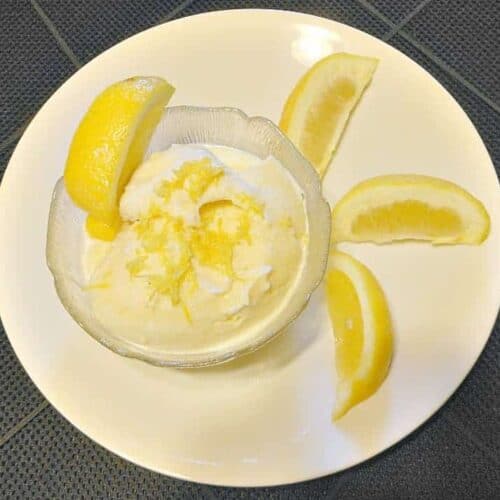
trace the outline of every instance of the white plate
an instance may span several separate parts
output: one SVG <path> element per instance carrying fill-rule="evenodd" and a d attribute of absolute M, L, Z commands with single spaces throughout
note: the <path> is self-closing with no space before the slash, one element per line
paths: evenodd
<path fill-rule="evenodd" d="M 341 24 L 311 16 L 272 11 L 233 11 L 201 15 L 172 22 L 139 34 L 105 52 L 69 79 L 40 110 L 20 141 L 11 160 L 1 187 L 0 254 L 0 302 L 3 321 L 12 345 L 29 375 L 54 407 L 84 433 L 113 452 L 150 469 L 178 477 L 215 484 L 245 486 L 282 484 L 318 477 L 356 464 L 391 446 L 422 423 L 445 402 L 471 369 L 488 337 L 498 309 L 500 294 L 500 189 L 492 163 L 476 130 L 460 107 L 432 77 L 404 55 L 375 38 Z M 435 247 L 413 244 L 387 246 L 351 245 L 343 247 L 367 264 L 378 277 L 389 299 L 396 335 L 395 356 L 390 375 L 376 395 L 353 410 L 336 425 L 329 418 L 336 394 L 332 336 L 321 289 L 316 293 L 310 305 L 288 333 L 255 354 L 229 364 L 210 369 L 182 371 L 158 368 L 113 354 L 82 331 L 59 303 L 44 256 L 48 209 L 54 183 L 62 173 L 68 145 L 75 127 L 94 96 L 109 83 L 136 74 L 163 75 L 178 88 L 171 104 L 238 106 L 250 115 L 262 115 L 277 121 L 286 97 L 299 76 L 315 59 L 334 51 L 346 51 L 379 57 L 381 62 L 372 83 L 352 119 L 325 182 L 325 193 L 332 204 L 351 186 L 365 178 L 382 173 L 406 172 L 436 175 L 459 183 L 483 201 L 492 218 L 491 235 L 482 247 Z"/>

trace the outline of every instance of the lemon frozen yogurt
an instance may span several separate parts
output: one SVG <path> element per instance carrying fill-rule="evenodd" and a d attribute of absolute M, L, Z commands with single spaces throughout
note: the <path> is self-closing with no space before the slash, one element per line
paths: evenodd
<path fill-rule="evenodd" d="M 106 242 L 88 237 L 84 254 L 84 271 L 94 316 L 104 327 L 137 344 L 183 349 L 229 341 L 232 335 L 247 335 L 263 321 L 278 314 L 288 295 L 293 293 L 303 265 L 308 232 L 303 193 L 289 172 L 273 156 L 263 160 L 246 152 L 223 146 L 172 145 L 168 150 L 155 153 L 136 170 L 121 197 L 119 209 L 123 225 L 115 240 Z"/>

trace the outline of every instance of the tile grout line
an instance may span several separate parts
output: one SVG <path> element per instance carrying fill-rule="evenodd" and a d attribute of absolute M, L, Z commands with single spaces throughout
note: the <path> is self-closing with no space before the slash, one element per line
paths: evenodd
<path fill-rule="evenodd" d="M 0 438 L 0 448 L 15 435 L 34 419 L 38 415 L 49 406 L 49 402 L 45 400 L 38 405 L 35 409 L 25 416 L 15 425 L 10 429 L 2 436 Z"/>
<path fill-rule="evenodd" d="M 411 36 L 403 29 L 397 33 L 427 57 L 442 70 L 446 72 L 451 77 L 457 81 L 475 95 L 492 108 L 495 112 L 500 113 L 500 105 L 496 103 L 461 75 L 449 65 L 443 61 L 424 45 L 420 43 Z M 377 9 L 370 4 L 367 0 L 356 0 L 360 4 L 375 17 L 389 25 L 393 30 L 396 25 Z"/>
<path fill-rule="evenodd" d="M 498 113 L 500 113 L 500 104 L 496 103 L 474 85 L 461 75 L 453 68 L 437 56 L 429 49 L 427 47 L 416 40 L 404 30 L 402 30 L 397 34 L 410 43 L 422 53 L 430 59 L 431 61 L 474 94 Z"/>
<path fill-rule="evenodd" d="M 40 6 L 36 0 L 30 0 L 31 5 L 43 22 L 48 30 L 52 34 L 60 48 L 64 53 L 70 60 L 74 66 L 78 69 L 82 67 L 82 63 L 78 59 L 65 40 L 64 40 L 54 24 L 46 14 Z"/>
<path fill-rule="evenodd" d="M 466 435 L 471 442 L 481 451 L 488 456 L 488 457 L 492 462 L 500 467 L 500 461 L 496 453 L 487 447 L 484 443 L 474 432 L 467 428 L 461 423 L 451 415 L 442 414 L 442 417 L 446 420 L 459 432 Z"/>
<path fill-rule="evenodd" d="M 357 1 L 361 6 L 375 17 L 377 18 L 386 24 L 392 29 L 396 28 L 397 25 L 370 3 L 366 0 L 357 0 Z"/>
<path fill-rule="evenodd" d="M 181 13 L 184 9 L 194 2 L 194 0 L 184 0 L 186 1 L 182 2 L 156 24 L 156 25 L 165 23 L 174 18 L 177 14 Z"/>
<path fill-rule="evenodd" d="M 30 0 L 31 5 L 55 39 L 61 49 L 77 69 L 81 68 L 82 64 L 62 37 L 54 24 L 40 6 L 36 0 Z M 0 143 L 0 152 L 21 136 L 32 117 L 26 123 L 19 127 Z M 195 1 L 193 0 L 185 0 L 176 7 L 166 16 L 160 20 L 158 24 L 164 23 L 170 20 Z"/>
<path fill-rule="evenodd" d="M 408 14 L 391 30 L 382 37 L 382 40 L 388 41 L 395 35 L 405 26 L 424 8 L 433 0 L 423 0 L 415 9 Z"/>

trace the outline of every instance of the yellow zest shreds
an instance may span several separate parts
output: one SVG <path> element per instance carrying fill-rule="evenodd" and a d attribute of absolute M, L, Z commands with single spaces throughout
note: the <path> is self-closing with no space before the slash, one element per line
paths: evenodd
<path fill-rule="evenodd" d="M 245 193 L 239 193 L 235 198 L 235 204 L 241 208 L 245 210 L 251 211 L 260 216 L 264 216 L 264 205 L 253 198 L 249 195 Z"/>
<path fill-rule="evenodd" d="M 223 199 L 206 203 L 199 207 L 200 221 L 198 225 L 187 225 L 182 218 L 173 216 L 153 202 L 146 216 L 131 225 L 140 243 L 135 255 L 126 265 L 131 278 L 145 278 L 152 290 L 151 297 L 167 296 L 173 305 L 181 307 L 186 317 L 190 322 L 190 313 L 183 299 L 186 294 L 194 292 L 198 286 L 194 265 L 194 261 L 202 266 L 211 268 L 233 279 L 238 279 L 234 274 L 233 261 L 234 248 L 241 243 L 251 243 L 251 229 L 254 219 L 263 217 L 264 206 L 245 193 L 238 193 L 234 201 Z M 184 163 L 171 180 L 164 181 L 156 192 L 167 202 L 175 191 L 180 190 L 187 191 L 192 201 L 198 201 L 208 188 L 224 174 L 223 170 L 212 165 L 209 158 Z"/>
<path fill-rule="evenodd" d="M 104 289 L 105 289 L 110 287 L 110 283 L 105 281 L 101 281 L 101 282 L 92 283 L 84 287 L 86 291 L 87 290 Z"/>
<path fill-rule="evenodd" d="M 174 179 L 163 181 L 157 190 L 157 194 L 167 202 L 169 201 L 173 192 L 177 190 L 185 190 L 193 202 L 198 201 L 208 188 L 224 174 L 223 169 L 219 167 L 214 166 L 209 158 L 203 158 L 200 160 L 188 161 L 183 164 L 181 168 L 174 173 Z"/>
<path fill-rule="evenodd" d="M 187 294 L 192 294 L 197 290 L 199 286 L 194 268 L 192 267 L 188 270 L 183 277 L 183 285 L 182 290 Z"/>
<path fill-rule="evenodd" d="M 142 219 L 133 224 L 133 228 L 141 242 L 144 249 L 147 253 L 156 252 L 162 252 L 166 247 L 168 243 L 176 242 L 180 246 L 184 245 L 181 238 L 184 228 L 184 223 L 182 219 L 177 217 L 172 217 L 167 212 L 162 215 L 154 215 L 153 217 Z"/>
<path fill-rule="evenodd" d="M 222 231 L 212 230 L 207 230 L 202 225 L 202 231 L 194 232 L 192 236 L 192 246 L 194 255 L 202 266 L 210 267 L 228 276 L 234 276 L 232 261 L 233 261 L 233 242 L 231 237 Z"/>
<path fill-rule="evenodd" d="M 246 210 L 236 205 L 231 200 L 219 200 L 204 204 L 199 211 L 201 224 L 205 230 L 214 232 L 227 234 L 234 243 L 243 240 L 250 244 L 251 242 L 251 224 L 252 218 L 257 216 L 262 218 L 262 214 L 250 210 Z"/>
<path fill-rule="evenodd" d="M 105 272 L 103 276 L 101 276 L 99 281 L 90 281 L 90 283 L 83 288 L 86 290 L 93 290 L 106 289 L 110 287 L 111 285 L 111 274 L 109 271 Z"/>
<path fill-rule="evenodd" d="M 292 217 L 286 216 L 279 220 L 278 223 L 280 226 L 286 229 L 293 229 L 293 222 L 291 218 Z"/>
<path fill-rule="evenodd" d="M 186 274 L 192 270 L 191 258 L 192 254 L 189 243 L 186 239 L 184 224 L 182 219 L 170 216 L 167 212 L 159 216 L 154 209 L 154 216 L 136 222 L 132 226 L 137 235 L 141 245 L 135 258 L 127 263 L 127 269 L 132 277 L 142 276 L 147 278 L 154 294 L 168 295 L 173 305 L 180 304 L 180 293 Z M 150 274 L 149 270 L 156 263 L 161 270 L 161 274 Z"/>
<path fill-rule="evenodd" d="M 126 267 L 131 276 L 135 277 L 145 270 L 147 257 L 146 255 L 137 255 L 135 258 L 127 262 Z"/>
<path fill-rule="evenodd" d="M 234 247 L 243 241 L 251 244 L 251 220 L 254 215 L 250 210 L 246 211 L 227 200 L 220 200 L 203 205 L 200 209 L 200 228 L 192 234 L 192 246 L 194 254 L 201 265 L 211 267 L 224 274 L 234 278 L 233 261 L 233 255 Z"/>
<path fill-rule="evenodd" d="M 181 306 L 183 312 L 186 318 L 189 323 L 192 323 L 192 317 L 188 307 L 186 306 L 184 302 L 181 302 L 180 306 Z"/>

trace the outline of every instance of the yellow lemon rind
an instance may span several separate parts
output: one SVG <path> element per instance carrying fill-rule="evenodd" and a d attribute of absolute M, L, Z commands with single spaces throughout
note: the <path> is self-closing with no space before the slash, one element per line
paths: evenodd
<path fill-rule="evenodd" d="M 490 229 L 490 218 L 483 204 L 471 194 L 456 184 L 443 179 L 422 175 L 383 175 L 366 180 L 358 184 L 342 197 L 332 210 L 332 242 L 371 242 L 379 244 L 389 243 L 395 241 L 413 240 L 428 241 L 435 245 L 456 244 L 467 244 L 476 245 L 482 243 L 488 236 Z M 405 203 L 405 200 L 422 203 L 429 207 L 428 217 L 432 217 L 432 210 L 446 210 L 460 220 L 460 229 L 451 233 L 444 231 L 436 234 L 412 231 L 408 229 L 390 233 L 382 231 L 378 233 L 362 234 L 354 230 L 361 214 L 370 214 L 370 210 L 380 207 L 389 207 L 395 203 Z"/>
<path fill-rule="evenodd" d="M 70 146 L 64 174 L 65 186 L 74 203 L 94 218 L 89 227 L 99 227 L 98 223 L 115 227 L 118 216 L 118 203 L 121 192 L 134 170 L 140 162 L 154 130 L 163 112 L 175 89 L 162 78 L 154 77 L 133 77 L 109 86 L 96 97 L 81 121 L 75 133 Z M 98 229 L 95 236 L 100 237 L 101 233 Z"/>
<path fill-rule="evenodd" d="M 334 421 L 342 417 L 354 406 L 365 400 L 376 392 L 386 377 L 391 363 L 393 347 L 393 335 L 390 315 L 387 303 L 383 291 L 374 275 L 366 266 L 349 255 L 339 251 L 332 251 L 330 255 L 329 271 L 335 269 L 344 273 L 351 282 L 356 290 L 360 305 L 363 323 L 363 344 L 360 362 L 352 376 L 348 378 L 339 378 L 336 391 L 336 404 L 331 416 Z M 330 292 L 335 294 L 335 288 Z M 335 310 L 330 312 L 335 315 Z"/>
<path fill-rule="evenodd" d="M 320 176 L 324 175 L 332 156 L 336 150 L 348 121 L 365 90 L 371 81 L 378 64 L 379 60 L 375 58 L 362 56 L 346 53 L 335 53 L 320 60 L 307 71 L 300 79 L 289 96 L 284 106 L 279 125 L 282 130 L 301 151 L 302 134 L 308 113 L 326 85 L 332 78 L 348 78 L 355 83 L 355 94 L 344 110 L 333 133 L 322 159 L 319 163 L 314 165 Z"/>

